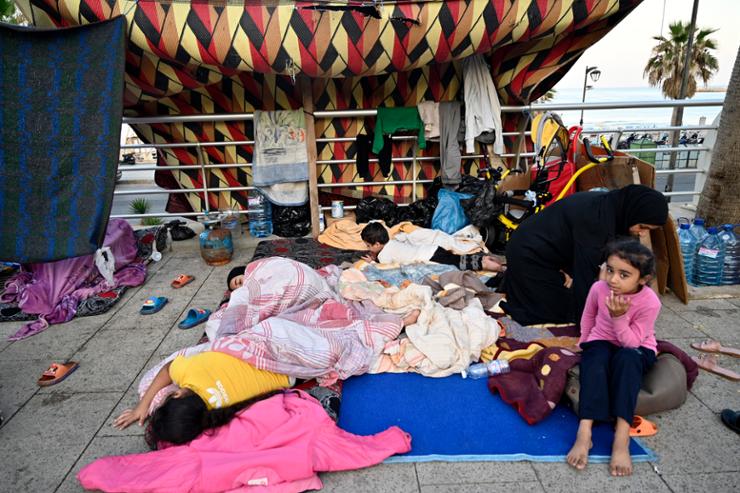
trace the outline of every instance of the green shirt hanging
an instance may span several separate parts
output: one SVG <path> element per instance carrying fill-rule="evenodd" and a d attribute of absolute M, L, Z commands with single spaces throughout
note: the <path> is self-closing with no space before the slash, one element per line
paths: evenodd
<path fill-rule="evenodd" d="M 400 130 L 418 130 L 418 146 L 421 150 L 426 148 L 426 143 L 424 135 L 424 124 L 420 117 L 417 107 L 381 107 L 377 109 L 377 114 L 374 138 L 372 152 L 377 154 L 383 149 L 383 135 L 391 134 Z"/>

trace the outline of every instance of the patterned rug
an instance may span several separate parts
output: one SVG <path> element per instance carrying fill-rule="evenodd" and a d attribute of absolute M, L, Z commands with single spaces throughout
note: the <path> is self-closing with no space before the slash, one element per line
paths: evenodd
<path fill-rule="evenodd" d="M 343 250 L 328 246 L 310 238 L 292 238 L 288 239 L 266 240 L 259 243 L 253 256 L 252 261 L 263 258 L 275 256 L 288 258 L 299 261 L 316 269 L 332 264 L 339 265 L 343 262 L 356 262 L 365 252 L 349 250 Z"/>

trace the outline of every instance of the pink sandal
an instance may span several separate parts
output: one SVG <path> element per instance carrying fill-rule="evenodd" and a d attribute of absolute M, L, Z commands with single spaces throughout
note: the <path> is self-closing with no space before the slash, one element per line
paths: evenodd
<path fill-rule="evenodd" d="M 708 339 L 699 343 L 692 343 L 691 347 L 697 350 L 709 353 L 715 353 L 729 355 L 735 357 L 740 357 L 740 350 L 735 348 L 727 347 L 722 346 L 720 342 L 712 339 Z"/>
<path fill-rule="evenodd" d="M 700 368 L 733 381 L 740 381 L 740 374 L 728 369 L 719 366 L 717 356 L 714 354 L 704 354 L 697 357 L 693 357 L 691 358 Z"/>

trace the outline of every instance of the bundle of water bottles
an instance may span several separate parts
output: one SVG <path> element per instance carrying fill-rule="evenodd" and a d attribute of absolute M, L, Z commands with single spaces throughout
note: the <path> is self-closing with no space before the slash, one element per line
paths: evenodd
<path fill-rule="evenodd" d="M 687 282 L 692 285 L 701 286 L 740 284 L 740 238 L 735 233 L 736 225 L 726 224 L 720 227 L 705 227 L 704 220 L 696 217 L 691 223 L 682 218 L 679 222 L 678 234 Z"/>

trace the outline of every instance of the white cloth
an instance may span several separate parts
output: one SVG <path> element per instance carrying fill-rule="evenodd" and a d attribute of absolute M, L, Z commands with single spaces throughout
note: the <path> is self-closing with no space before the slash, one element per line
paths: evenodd
<path fill-rule="evenodd" d="M 465 132 L 466 152 L 471 153 L 475 152 L 474 142 L 475 138 L 485 131 L 495 131 L 495 138 L 493 150 L 497 154 L 503 154 L 504 150 L 502 131 L 501 109 L 496 90 L 488 67 L 481 54 L 463 59 L 464 96 L 465 104 Z"/>
<path fill-rule="evenodd" d="M 387 243 L 378 255 L 378 262 L 384 264 L 404 264 L 429 261 L 439 247 L 459 255 L 478 252 L 484 249 L 484 243 L 477 229 L 470 225 L 451 235 L 439 230 L 419 228 L 409 233 L 399 233 Z"/>
<path fill-rule="evenodd" d="M 438 102 L 430 101 L 422 101 L 418 106 L 419 115 L 424 124 L 425 139 L 434 138 L 440 138 L 440 127 L 439 104 Z"/>

